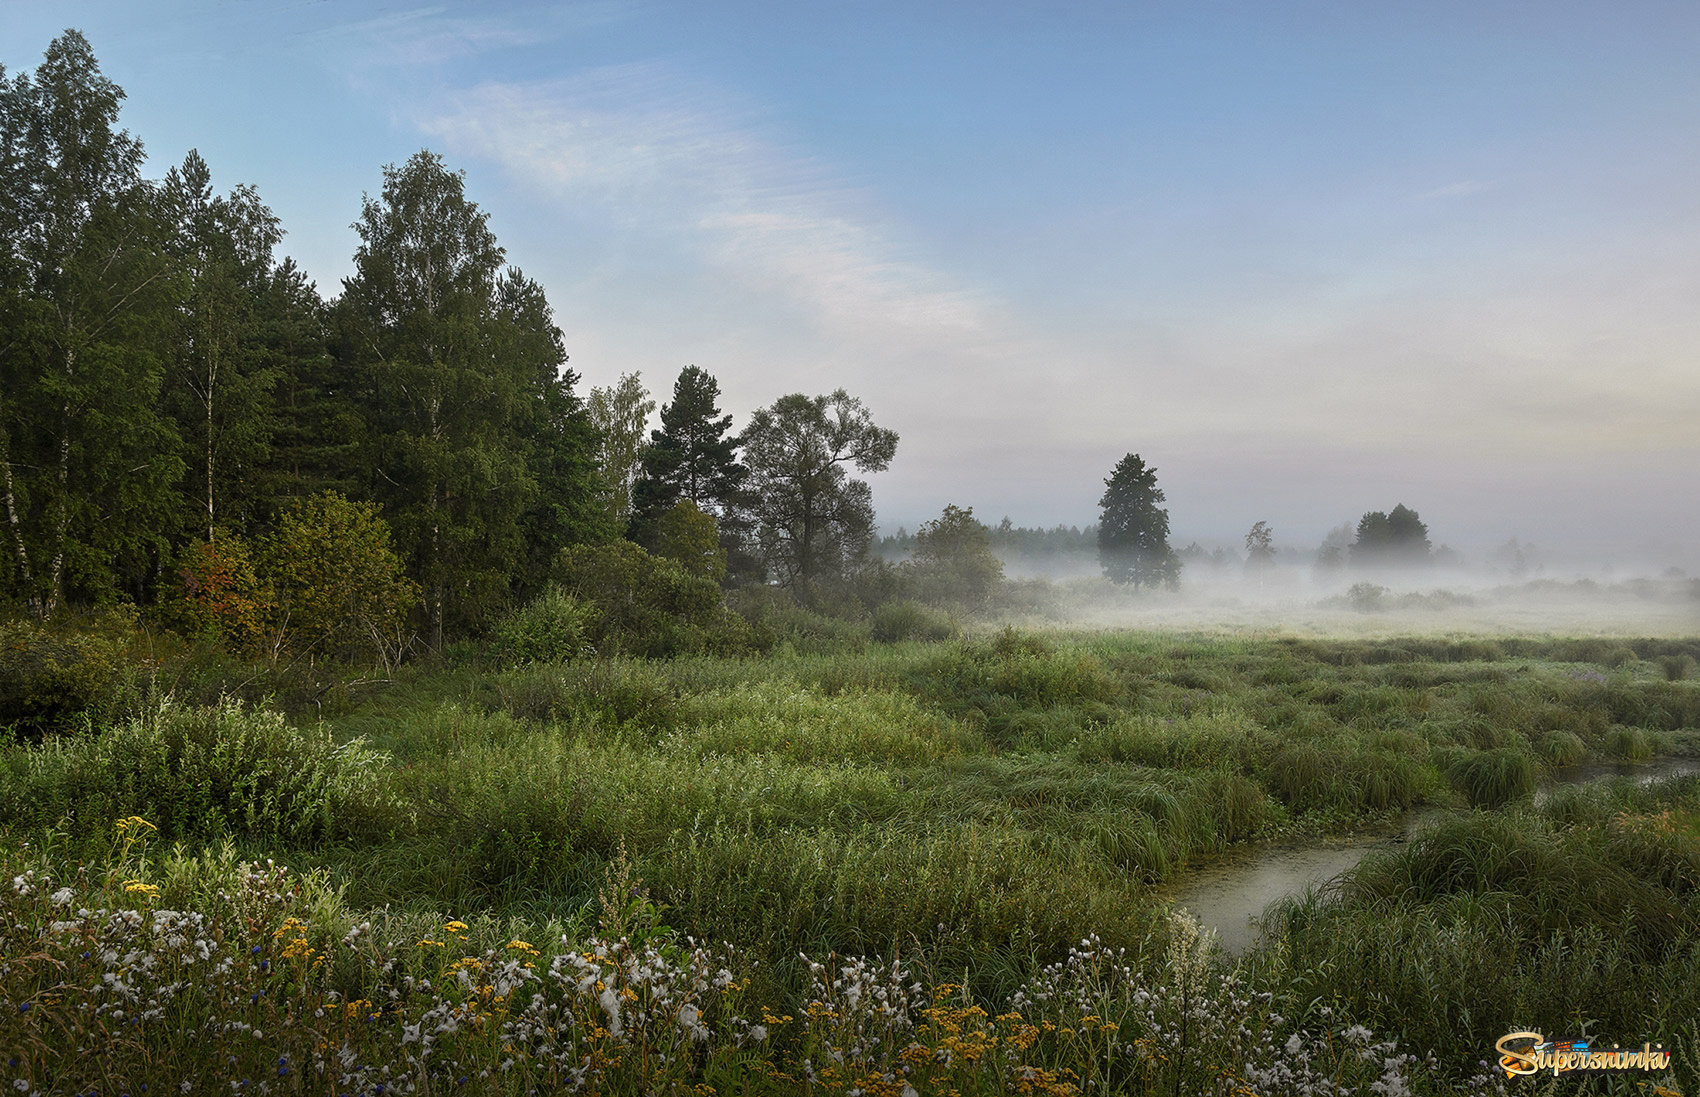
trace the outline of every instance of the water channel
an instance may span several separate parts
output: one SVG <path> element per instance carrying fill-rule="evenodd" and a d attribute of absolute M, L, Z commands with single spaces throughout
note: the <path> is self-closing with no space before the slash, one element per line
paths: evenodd
<path fill-rule="evenodd" d="M 1269 904 L 1323 884 L 1357 865 L 1371 851 L 1401 842 L 1448 814 L 1444 809 L 1429 808 L 1409 813 L 1388 829 L 1350 837 L 1248 847 L 1190 870 L 1164 890 L 1163 897 L 1193 914 L 1205 928 L 1215 930 L 1219 945 L 1230 953 L 1244 952 L 1258 940 L 1259 920 Z M 1595 763 L 1562 768 L 1535 793 L 1538 800 L 1561 785 L 1585 784 L 1616 777 L 1630 777 L 1642 784 L 1700 772 L 1700 758 L 1668 758 L 1642 764 Z"/>

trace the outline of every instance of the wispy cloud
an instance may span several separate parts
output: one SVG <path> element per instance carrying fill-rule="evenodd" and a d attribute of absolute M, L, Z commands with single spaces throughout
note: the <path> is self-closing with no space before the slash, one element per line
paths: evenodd
<path fill-rule="evenodd" d="M 1418 197 L 1423 200 L 1440 200 L 1463 197 L 1490 189 L 1490 184 L 1477 180 L 1470 179 L 1453 182 L 1421 193 Z"/>
<path fill-rule="evenodd" d="M 621 18 L 635 6 L 624 0 L 586 0 L 578 3 L 554 5 L 544 12 L 528 11 L 519 16 L 486 11 L 471 15 L 463 14 L 466 9 L 444 4 L 426 5 L 336 24 L 313 35 L 322 41 L 344 43 L 357 48 L 364 64 L 386 69 L 432 66 L 508 49 L 531 46 L 553 41 L 578 29 Z"/>
<path fill-rule="evenodd" d="M 731 97 L 653 63 L 599 68 L 567 79 L 527 84 L 486 84 L 454 95 L 417 118 L 422 130 L 445 142 L 450 152 L 494 161 L 528 185 L 576 206 L 588 203 L 629 230 L 662 235 L 720 274 L 803 307 L 828 329 L 901 330 L 905 337 L 975 338 L 988 335 L 994 310 L 986 298 L 907 254 L 866 196 L 841 183 L 816 159 L 791 151 Z"/>

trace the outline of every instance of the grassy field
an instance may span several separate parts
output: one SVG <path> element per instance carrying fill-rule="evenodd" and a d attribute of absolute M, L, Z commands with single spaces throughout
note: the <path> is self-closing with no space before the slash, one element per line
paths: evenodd
<path fill-rule="evenodd" d="M 1430 637 L 1348 640 L 1006 630 L 927 643 L 831 637 L 755 659 L 599 660 L 499 668 L 470 650 L 452 665 L 320 690 L 285 707 L 218 698 L 230 681 L 213 674 L 141 691 L 83 729 L 31 728 L 0 755 L 7 905 L 0 954 L 0 1046 L 18 1048 L 0 1078 L 20 1092 L 229 1092 L 232 1079 L 269 1092 L 789 1092 L 1425 1093 L 1494 1092 L 1493 1041 L 1514 1029 L 1673 1051 L 1665 1086 L 1695 1092 L 1700 1049 L 1700 781 L 1610 782 L 1531 799 L 1542 777 L 1575 762 L 1700 754 L 1700 640 Z M 1372 857 L 1336 887 L 1287 905 L 1265 947 L 1232 961 L 1154 898 L 1154 887 L 1236 844 L 1351 832 L 1425 804 L 1459 810 L 1407 844 Z M 1560 1078 L 1566 1092 L 1640 1089 L 1652 1075 Z"/>

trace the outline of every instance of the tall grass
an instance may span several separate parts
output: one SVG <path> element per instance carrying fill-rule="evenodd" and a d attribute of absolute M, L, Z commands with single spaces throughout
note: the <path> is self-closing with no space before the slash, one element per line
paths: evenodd
<path fill-rule="evenodd" d="M 1526 795 L 1545 767 L 1638 758 L 1695 745 L 1700 681 L 1666 676 L 1652 659 L 1690 654 L 1681 646 L 1510 638 L 1368 642 L 1004 632 L 880 644 L 871 629 L 775 604 L 766 658 L 581 659 L 481 670 L 485 656 L 350 692 L 326 721 L 234 704 L 169 704 L 38 745 L 17 741 L 0 751 L 0 825 L 65 849 L 127 815 L 148 817 L 191 858 L 275 856 L 308 866 L 340 915 L 424 936 L 449 921 L 582 936 L 599 920 L 608 873 L 624 864 L 658 926 L 738 945 L 772 1006 L 795 1005 L 813 978 L 799 952 L 911 957 L 934 983 L 973 984 L 928 1004 L 960 1027 L 1066 967 L 1093 933 L 1150 987 L 1210 987 L 1248 1064 L 1287 1047 L 1323 1048 L 1359 1021 L 1405 1048 L 1436 1046 L 1449 1058 L 1430 1091 L 1466 1085 L 1476 1069 L 1457 1026 L 1539 1019 L 1536 976 L 1489 968 L 1494 956 L 1572 958 L 1566 989 L 1601 1019 L 1634 1020 L 1636 993 L 1694 1005 L 1679 981 L 1697 971 L 1693 807 L 1680 789 L 1559 791 L 1535 806 Z M 1149 889 L 1239 842 L 1351 829 L 1417 806 L 1487 808 L 1368 863 L 1348 884 L 1288 911 L 1282 937 L 1232 979 L 1219 957 L 1177 983 L 1162 914 Z M 1229 1081 L 1174 1064 L 1197 1040 L 1166 1027 L 1192 1007 L 1137 1004 L 1131 988 L 1114 1005 L 1147 1043 L 1106 1041 L 1084 1059 L 1051 1046 L 1044 1061 L 1128 1093 Z M 1676 1033 L 1677 1004 L 1643 1014 Z M 1383 920 L 1391 945 L 1372 955 Z"/>

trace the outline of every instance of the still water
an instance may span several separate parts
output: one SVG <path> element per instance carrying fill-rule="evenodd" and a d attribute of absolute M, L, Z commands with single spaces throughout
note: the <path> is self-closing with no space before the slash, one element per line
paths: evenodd
<path fill-rule="evenodd" d="M 1437 808 L 1412 813 L 1385 831 L 1355 837 L 1249 847 L 1189 871 L 1164 890 L 1162 897 L 1191 912 L 1205 928 L 1215 930 L 1219 944 L 1230 953 L 1241 953 L 1256 943 L 1260 919 L 1270 902 L 1301 894 L 1350 870 L 1371 851 L 1399 843 L 1447 813 Z M 1700 758 L 1674 758 L 1633 765 L 1602 763 L 1562 768 L 1535 794 L 1538 801 L 1559 785 L 1587 783 L 1626 775 L 1644 784 L 1671 777 L 1700 773 Z"/>

